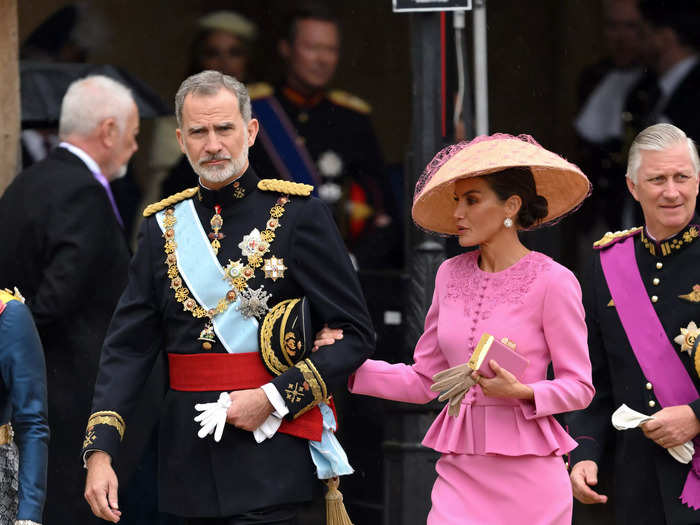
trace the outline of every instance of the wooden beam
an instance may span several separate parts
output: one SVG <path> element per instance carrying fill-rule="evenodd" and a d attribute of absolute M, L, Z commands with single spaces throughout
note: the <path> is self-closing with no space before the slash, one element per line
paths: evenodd
<path fill-rule="evenodd" d="M 14 177 L 17 171 L 20 124 L 19 70 L 18 59 L 18 31 L 17 0 L 0 0 L 0 76 L 3 80 L 0 84 L 0 196 L 3 193 Z"/>

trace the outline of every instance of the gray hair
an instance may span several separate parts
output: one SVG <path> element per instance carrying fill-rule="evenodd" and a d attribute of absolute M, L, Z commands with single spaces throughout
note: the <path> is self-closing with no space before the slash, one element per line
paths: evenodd
<path fill-rule="evenodd" d="M 118 129 L 123 133 L 126 126 L 126 119 L 135 102 L 131 90 L 117 81 L 104 75 L 91 75 L 71 83 L 62 101 L 59 122 L 59 138 L 64 139 L 72 135 L 87 136 L 91 134 L 100 123 L 109 118 L 114 118 Z"/>
<path fill-rule="evenodd" d="M 188 94 L 210 96 L 216 95 L 222 88 L 227 90 L 235 95 L 238 101 L 240 113 L 246 125 L 250 122 L 252 115 L 250 96 L 244 84 L 240 82 L 233 77 L 217 71 L 210 70 L 206 70 L 191 76 L 184 80 L 177 92 L 175 99 L 175 108 L 178 127 L 182 127 L 182 111 L 185 99 Z"/>
<path fill-rule="evenodd" d="M 640 132 L 635 138 L 630 147 L 628 158 L 628 163 L 626 176 L 635 184 L 637 183 L 637 173 L 641 165 L 641 151 L 661 151 L 676 145 L 685 143 L 687 145 L 694 172 L 693 174 L 696 178 L 700 169 L 700 161 L 698 157 L 698 152 L 694 142 L 679 128 L 671 124 L 663 123 L 659 123 L 648 127 Z"/>

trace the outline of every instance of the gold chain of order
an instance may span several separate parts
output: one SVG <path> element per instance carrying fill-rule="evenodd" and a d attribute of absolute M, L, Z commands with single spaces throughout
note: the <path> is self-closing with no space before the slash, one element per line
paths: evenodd
<path fill-rule="evenodd" d="M 214 308 L 208 310 L 199 305 L 190 293 L 179 273 L 177 262 L 175 235 L 174 227 L 177 220 L 175 216 L 173 207 L 166 209 L 163 224 L 165 228 L 163 236 L 165 238 L 164 249 L 166 256 L 165 262 L 168 268 L 167 273 L 176 300 L 183 305 L 183 310 L 190 312 L 195 318 L 212 317 L 225 311 L 236 299 L 239 292 L 247 288 L 247 281 L 254 276 L 255 269 L 262 265 L 262 256 L 269 251 L 269 246 L 275 239 L 274 231 L 279 225 L 279 220 L 285 212 L 284 206 L 289 202 L 289 197 L 285 195 L 279 198 L 270 210 L 270 217 L 266 224 L 266 229 L 261 233 L 261 237 L 268 245 L 264 252 L 249 255 L 247 264 L 241 269 L 241 277 L 229 280 L 233 286 L 224 297 L 219 300 Z"/>

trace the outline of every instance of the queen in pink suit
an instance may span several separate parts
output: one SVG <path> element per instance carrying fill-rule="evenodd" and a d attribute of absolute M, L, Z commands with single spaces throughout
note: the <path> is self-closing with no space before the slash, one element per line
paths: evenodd
<path fill-rule="evenodd" d="M 428 525 L 561 525 L 571 523 L 572 494 L 563 456 L 577 445 L 552 416 L 586 407 L 594 395 L 580 287 L 573 273 L 543 254 L 528 250 L 519 240 L 517 230 L 551 223 L 577 208 L 590 191 L 588 179 L 577 167 L 538 145 L 531 137 L 498 134 L 451 146 L 439 153 L 426 169 L 417 186 L 412 211 L 414 220 L 420 228 L 441 234 L 458 235 L 460 245 L 479 248 L 445 261 L 437 271 L 433 300 L 426 317 L 424 333 L 416 345 L 413 366 L 367 360 L 350 379 L 351 392 L 410 403 L 426 403 L 436 398 L 431 386 L 433 375 L 453 366 L 462 371 L 483 332 L 516 342 L 516 351 L 530 361 L 520 380 L 492 360 L 493 379 L 465 373 L 464 387 L 475 385 L 460 399 L 452 399 L 459 414 L 451 416 L 446 405 L 427 432 L 422 444 L 443 454 L 436 465 L 438 476 L 433 489 Z M 554 379 L 546 379 L 548 364 L 553 364 Z"/>

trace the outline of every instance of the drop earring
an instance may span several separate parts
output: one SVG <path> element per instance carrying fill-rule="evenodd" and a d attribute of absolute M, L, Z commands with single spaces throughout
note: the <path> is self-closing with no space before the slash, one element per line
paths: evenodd
<path fill-rule="evenodd" d="M 511 228 L 513 225 L 513 221 L 510 217 L 506 217 L 503 222 L 504 226 L 507 228 Z"/>

